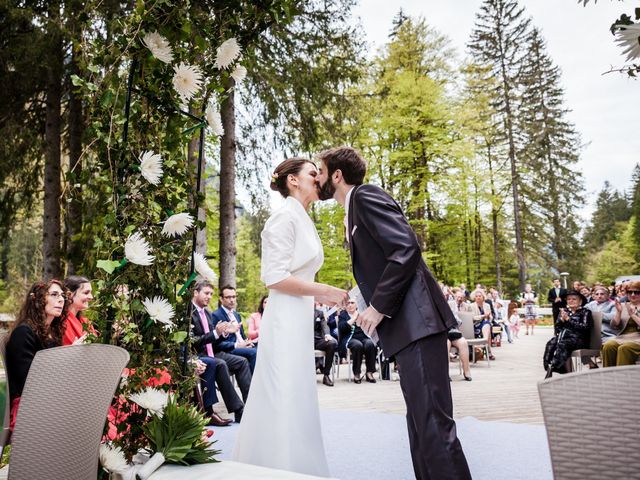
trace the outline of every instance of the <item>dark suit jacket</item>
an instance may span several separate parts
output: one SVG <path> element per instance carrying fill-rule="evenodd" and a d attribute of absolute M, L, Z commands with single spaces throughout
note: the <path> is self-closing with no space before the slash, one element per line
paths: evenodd
<path fill-rule="evenodd" d="M 222 340 L 218 345 L 219 350 L 214 349 L 214 351 L 224 351 L 229 352 L 235 349 L 236 335 L 229 335 L 227 338 Z M 212 316 L 212 320 L 215 327 L 219 321 L 225 322 L 230 320 L 225 310 L 220 306 L 217 310 L 213 311 Z M 233 314 L 240 326 L 240 332 L 243 339 L 247 339 L 246 338 L 240 315 L 234 311 Z"/>
<path fill-rule="evenodd" d="M 556 293 L 555 288 L 551 288 L 548 293 L 548 302 L 551 303 L 553 312 L 558 312 L 562 308 L 566 308 L 566 300 L 567 290 L 563 288 L 559 288 L 559 297 L 561 298 L 561 302 L 555 302 L 557 297 Z"/>
<path fill-rule="evenodd" d="M 457 324 L 437 282 L 423 260 L 416 236 L 398 204 L 382 189 L 373 185 L 363 185 L 352 189 L 349 203 L 348 232 L 354 275 L 365 301 L 387 317 L 378 326 L 377 331 L 386 357 L 393 355 L 411 343 L 424 337 L 446 331 Z"/>
<path fill-rule="evenodd" d="M 211 313 L 205 309 L 205 314 L 207 318 L 209 327 L 209 333 L 204 333 L 198 311 L 194 307 L 191 318 L 192 322 L 192 344 L 198 355 L 207 356 L 206 347 L 207 342 L 211 344 L 215 353 L 221 351 L 220 343 L 227 340 L 221 336 L 217 339 L 214 336 L 215 324 Z"/>

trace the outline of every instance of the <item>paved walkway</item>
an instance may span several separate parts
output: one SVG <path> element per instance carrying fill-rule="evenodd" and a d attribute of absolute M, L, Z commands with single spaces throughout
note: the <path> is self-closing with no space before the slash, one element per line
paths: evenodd
<path fill-rule="evenodd" d="M 542 424 L 543 420 L 537 392 L 537 382 L 543 379 L 542 355 L 546 343 L 552 335 L 552 329 L 548 327 L 536 327 L 535 335 L 524 336 L 524 328 L 520 332 L 520 337 L 513 344 L 503 343 L 501 347 L 493 349 L 496 359 L 488 368 L 486 361 L 480 361 L 471 367 L 472 381 L 467 383 L 459 373 L 458 363 L 450 362 L 450 372 L 455 418 L 472 416 L 480 420 L 496 420 L 517 423 Z M 327 387 L 319 383 L 322 377 L 318 375 L 318 389 L 321 408 L 372 411 L 401 414 L 405 414 L 405 407 L 398 381 L 379 381 L 375 384 L 363 383 L 358 385 L 347 381 L 346 365 L 342 365 L 340 375 L 334 387 Z"/>

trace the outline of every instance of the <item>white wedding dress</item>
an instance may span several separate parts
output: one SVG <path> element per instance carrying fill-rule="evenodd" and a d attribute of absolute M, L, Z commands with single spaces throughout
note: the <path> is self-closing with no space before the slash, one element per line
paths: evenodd
<path fill-rule="evenodd" d="M 310 296 L 292 296 L 271 289 L 260 327 L 260 339 L 255 370 L 232 456 L 235 461 L 328 478 L 329 473 L 321 431 L 315 373 L 313 317 L 314 299 Z M 261 279 L 267 286 L 276 283 L 291 275 L 310 282 L 323 264 L 323 249 L 314 225 L 301 203 L 289 196 L 284 205 L 269 218 L 262 233 L 262 260 Z"/>

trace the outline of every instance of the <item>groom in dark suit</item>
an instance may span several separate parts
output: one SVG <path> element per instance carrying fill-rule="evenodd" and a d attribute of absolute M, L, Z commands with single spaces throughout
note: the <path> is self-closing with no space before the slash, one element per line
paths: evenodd
<path fill-rule="evenodd" d="M 423 260 L 416 236 L 398 204 L 382 189 L 374 185 L 362 184 L 366 171 L 366 163 L 357 151 L 349 147 L 338 147 L 321 153 L 318 157 L 321 162 L 318 180 L 321 199 L 335 198 L 346 209 L 345 226 L 351 254 L 354 275 L 368 308 L 358 316 L 358 323 L 367 334 L 377 331 L 386 357 L 394 356 L 399 362 L 401 387 L 407 408 L 407 420 L 414 471 L 418 480 L 471 479 L 469 468 L 456 433 L 448 374 L 447 331 L 457 323 L 436 281 Z"/>

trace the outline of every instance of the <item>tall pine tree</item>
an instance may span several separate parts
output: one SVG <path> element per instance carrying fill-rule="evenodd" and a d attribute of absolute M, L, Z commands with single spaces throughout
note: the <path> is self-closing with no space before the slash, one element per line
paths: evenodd
<path fill-rule="evenodd" d="M 507 156 L 510 166 L 514 227 L 518 268 L 519 286 L 522 290 L 526 281 L 527 273 L 522 220 L 522 203 L 521 194 L 522 182 L 517 155 L 521 143 L 517 132 L 517 108 L 520 92 L 520 73 L 526 53 L 526 39 L 530 31 L 530 20 L 524 16 L 524 10 L 516 0 L 485 0 L 480 8 L 468 47 L 475 60 L 490 67 L 492 76 L 496 81 L 496 87 L 493 93 L 493 105 L 496 112 L 495 121 L 498 128 L 504 132 L 504 141 L 507 148 Z"/>

